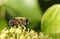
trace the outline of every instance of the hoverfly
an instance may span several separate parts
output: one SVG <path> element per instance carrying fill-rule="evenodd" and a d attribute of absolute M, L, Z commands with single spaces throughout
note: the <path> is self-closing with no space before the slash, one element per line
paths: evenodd
<path fill-rule="evenodd" d="M 12 27 L 20 25 L 21 27 L 22 25 L 27 26 L 29 24 L 29 20 L 27 18 L 21 17 L 15 17 L 9 20 L 9 26 L 13 26 Z"/>

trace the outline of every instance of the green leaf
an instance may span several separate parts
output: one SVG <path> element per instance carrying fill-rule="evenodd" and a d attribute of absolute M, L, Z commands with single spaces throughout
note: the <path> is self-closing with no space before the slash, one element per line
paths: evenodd
<path fill-rule="evenodd" d="M 9 26 L 8 25 L 5 19 L 0 18 L 0 33 L 5 27 Z"/>
<path fill-rule="evenodd" d="M 41 24 L 42 24 L 41 28 L 42 26 L 42 31 L 47 34 L 48 34 L 54 38 L 52 39 L 60 39 L 60 4 L 56 4 L 54 5 L 47 9 L 47 10 L 43 16 L 42 19 Z"/>

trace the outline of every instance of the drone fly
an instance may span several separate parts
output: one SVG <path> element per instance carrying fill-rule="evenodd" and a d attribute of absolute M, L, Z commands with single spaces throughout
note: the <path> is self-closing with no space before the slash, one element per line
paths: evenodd
<path fill-rule="evenodd" d="M 29 24 L 29 22 L 27 18 L 21 17 L 15 17 L 9 20 L 9 25 L 13 27 L 16 26 L 20 25 L 20 26 L 24 25 L 25 26 Z"/>

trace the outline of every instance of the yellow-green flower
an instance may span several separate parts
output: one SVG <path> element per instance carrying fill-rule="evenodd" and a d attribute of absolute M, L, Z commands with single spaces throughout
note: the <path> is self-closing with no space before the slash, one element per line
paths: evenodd
<path fill-rule="evenodd" d="M 39 34 L 33 30 L 31 29 L 29 32 L 29 27 L 27 31 L 26 30 L 25 26 L 22 30 L 22 27 L 19 26 L 18 28 L 14 27 L 9 28 L 11 29 L 4 28 L 0 34 L 0 39 L 53 39 L 51 38 L 47 35 L 46 35 L 41 32 Z"/>

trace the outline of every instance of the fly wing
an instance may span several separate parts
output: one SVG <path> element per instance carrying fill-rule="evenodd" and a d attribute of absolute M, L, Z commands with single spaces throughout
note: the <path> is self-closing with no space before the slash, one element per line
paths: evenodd
<path fill-rule="evenodd" d="M 15 25 L 14 24 L 15 19 L 13 18 L 9 20 L 9 25 L 11 26 Z"/>

